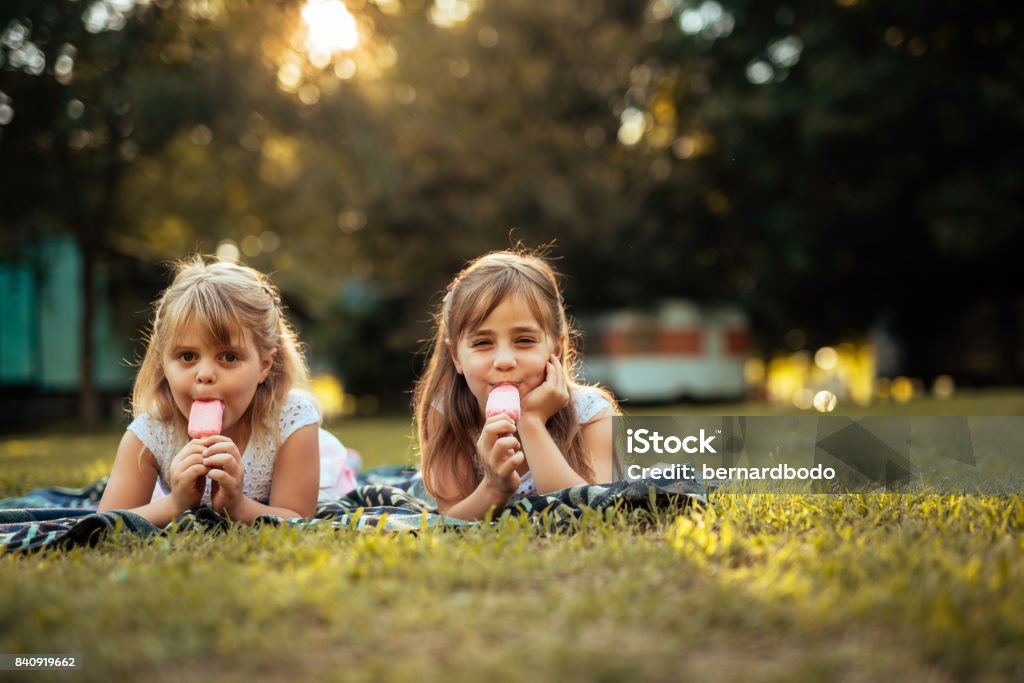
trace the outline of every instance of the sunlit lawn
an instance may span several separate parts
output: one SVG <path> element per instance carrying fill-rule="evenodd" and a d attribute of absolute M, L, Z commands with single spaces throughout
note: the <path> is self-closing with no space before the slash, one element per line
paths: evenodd
<path fill-rule="evenodd" d="M 652 519 L 588 516 L 574 533 L 545 537 L 513 520 L 494 528 L 458 533 L 390 534 L 238 528 L 222 536 L 177 534 L 150 543 L 114 535 L 97 548 L 0 559 L 0 653 L 79 653 L 86 659 L 75 680 L 410 680 L 682 680 L 693 678 L 760 681 L 1019 680 L 1024 677 L 1024 506 L 1021 497 L 939 496 L 761 496 L 720 496 L 704 514 L 678 517 L 668 511 Z M 93 435 L 28 435 L 0 441 L 0 496 L 15 495 L 40 485 L 86 485 L 107 471 L 121 433 Z M 346 444 L 362 452 L 367 466 L 412 462 L 411 429 L 405 418 L 352 419 L 331 426 Z M 961 393 L 954 400 L 876 406 L 874 414 L 1024 414 L 1024 392 Z M 772 414 L 765 406 L 633 407 L 645 413 Z M 21 674 L 16 679 L 53 680 L 54 674 Z"/>

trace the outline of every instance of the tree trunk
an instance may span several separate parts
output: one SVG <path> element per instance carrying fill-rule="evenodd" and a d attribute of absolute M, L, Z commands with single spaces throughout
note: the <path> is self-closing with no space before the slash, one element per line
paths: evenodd
<path fill-rule="evenodd" d="M 80 425 L 87 428 L 95 427 L 99 423 L 100 410 L 98 394 L 95 384 L 93 369 L 94 349 L 92 329 L 96 306 L 95 273 L 99 241 L 94 212 L 89 211 L 87 194 L 80 180 L 76 167 L 69 151 L 67 135 L 60 135 L 56 144 L 67 200 L 67 220 L 73 234 L 82 259 L 82 266 L 80 286 L 82 306 L 82 317 L 79 330 L 78 416 Z"/>
<path fill-rule="evenodd" d="M 84 428 L 92 428 L 98 424 L 100 415 L 99 398 L 93 371 L 94 363 L 94 353 L 93 322 L 95 317 L 96 301 L 95 285 L 96 245 L 92 237 L 92 229 L 85 226 L 86 234 L 79 242 L 82 253 L 82 290 L 83 312 L 80 335 L 81 341 L 79 375 L 79 421 Z"/>
<path fill-rule="evenodd" d="M 94 211 L 88 213 L 85 223 L 78 226 L 83 260 L 83 314 L 81 336 L 79 416 L 82 426 L 88 428 L 98 424 L 100 416 L 99 393 L 97 389 L 93 370 L 95 353 L 93 330 L 96 307 L 95 276 L 102 235 L 106 234 L 107 228 L 113 221 L 119 184 L 123 169 L 123 163 L 119 153 L 121 128 L 115 114 L 110 114 L 107 118 L 108 139 L 103 179 L 98 202 Z"/>

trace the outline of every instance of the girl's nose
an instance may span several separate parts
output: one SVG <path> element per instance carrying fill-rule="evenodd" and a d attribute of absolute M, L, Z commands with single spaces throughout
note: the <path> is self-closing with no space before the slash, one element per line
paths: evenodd
<path fill-rule="evenodd" d="M 494 366 L 498 369 L 512 369 L 516 364 L 515 354 L 512 349 L 508 348 L 499 348 L 494 359 Z"/>
<path fill-rule="evenodd" d="M 214 370 L 211 366 L 203 364 L 199 366 L 196 372 L 196 382 L 199 384 L 210 384 L 214 382 L 216 378 Z"/>

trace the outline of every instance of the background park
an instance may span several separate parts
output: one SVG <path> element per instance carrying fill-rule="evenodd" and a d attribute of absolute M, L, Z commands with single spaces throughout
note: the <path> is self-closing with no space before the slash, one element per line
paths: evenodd
<path fill-rule="evenodd" d="M 1023 415 L 1024 411 L 1024 289 L 1019 273 L 1024 195 L 1024 12 L 1002 2 L 485 0 L 6 0 L 0 8 L 0 498 L 47 486 L 85 486 L 107 474 L 127 419 L 125 407 L 152 300 L 168 282 L 168 263 L 199 251 L 239 260 L 272 274 L 305 341 L 330 428 L 370 466 L 416 463 L 408 399 L 432 311 L 453 274 L 471 257 L 516 243 L 551 247 L 571 312 L 582 324 L 587 378 L 612 385 L 631 414 Z M 152 542 L 114 533 L 96 549 L 0 557 L 0 653 L 81 653 L 83 680 L 448 679 L 674 680 L 695 675 L 750 680 L 1019 680 L 1024 674 L 1024 506 L 1020 496 L 720 496 L 705 511 L 585 516 L 570 533 L 548 535 L 514 518 L 459 533 L 386 534 L 262 528 L 218 535 L 173 532 Z"/>

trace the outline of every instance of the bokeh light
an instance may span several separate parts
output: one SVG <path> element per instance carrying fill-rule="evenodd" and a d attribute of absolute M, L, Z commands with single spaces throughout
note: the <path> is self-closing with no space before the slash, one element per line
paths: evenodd
<path fill-rule="evenodd" d="M 31 31 L 28 26 L 15 19 L 7 27 L 0 36 L 0 44 L 7 49 L 7 61 L 12 68 L 37 76 L 43 73 L 46 65 L 45 55 L 41 48 L 29 39 Z"/>
<path fill-rule="evenodd" d="M 263 250 L 262 240 L 257 235 L 247 235 L 240 240 L 240 245 L 241 252 L 247 257 L 251 258 L 259 255 Z"/>
<path fill-rule="evenodd" d="M 280 239 L 275 232 L 268 230 L 263 232 L 260 236 L 263 252 L 272 253 L 276 251 L 280 245 Z"/>
<path fill-rule="evenodd" d="M 835 369 L 838 359 L 838 355 L 833 347 L 823 347 L 816 352 L 814 357 L 816 365 L 820 368 L 827 371 Z"/>
<path fill-rule="evenodd" d="M 354 60 L 348 57 L 344 57 L 336 61 L 334 68 L 334 72 L 337 77 L 341 79 L 346 80 L 353 78 L 357 72 L 357 66 Z"/>
<path fill-rule="evenodd" d="M 837 398 L 831 391 L 823 390 L 814 395 L 813 401 L 813 405 L 816 410 L 823 413 L 833 412 L 837 403 Z"/>
<path fill-rule="evenodd" d="M 349 233 L 355 232 L 361 229 L 366 225 L 367 219 L 364 213 L 355 209 L 348 209 L 338 213 L 337 222 L 339 228 L 342 232 Z"/>
<path fill-rule="evenodd" d="M 78 99 L 72 99 L 67 106 L 67 114 L 70 119 L 75 120 L 79 119 L 85 111 L 84 103 Z"/>
<path fill-rule="evenodd" d="M 278 81 L 283 90 L 288 91 L 293 91 L 298 88 L 302 80 L 303 76 L 301 67 L 294 61 L 287 61 L 279 67 L 277 75 Z"/>
<path fill-rule="evenodd" d="M 621 124 L 618 133 L 618 138 L 621 143 L 626 146 L 634 146 L 638 144 L 642 138 L 648 127 L 647 115 L 639 109 L 632 107 L 627 107 L 623 112 L 620 117 Z"/>
<path fill-rule="evenodd" d="M 321 407 L 324 418 L 329 419 L 343 416 L 346 412 L 345 394 L 341 382 L 334 375 L 327 373 L 317 373 L 311 379 L 310 388 Z"/>
<path fill-rule="evenodd" d="M 307 28 L 305 46 L 312 60 L 322 60 L 325 56 L 327 60 L 323 65 L 327 64 L 334 53 L 353 49 L 358 46 L 360 39 L 356 20 L 341 0 L 308 0 L 301 13 Z"/>
<path fill-rule="evenodd" d="M 781 403 L 791 403 L 800 409 L 807 409 L 814 405 L 815 398 L 825 406 L 832 405 L 832 410 L 840 401 L 849 401 L 862 406 L 869 405 L 881 390 L 876 383 L 876 350 L 873 345 L 844 342 L 833 346 L 822 347 L 812 356 L 808 351 L 803 350 L 774 358 L 765 366 L 763 382 L 764 394 L 769 400 Z M 759 395 L 759 387 L 752 376 L 748 376 L 748 383 L 755 395 Z M 823 391 L 832 397 L 818 397 Z M 887 384 L 884 390 L 888 396 Z"/>
<path fill-rule="evenodd" d="M 774 79 L 775 75 L 773 67 L 766 60 L 755 60 L 748 65 L 746 72 L 747 80 L 756 85 L 761 85 L 769 83 Z"/>
<path fill-rule="evenodd" d="M 679 15 L 678 20 L 679 28 L 684 34 L 697 37 L 706 43 L 729 36 L 735 28 L 735 18 L 730 12 L 726 11 L 720 3 L 714 0 L 706 0 L 698 6 L 685 8 Z M 654 7 L 652 14 L 657 15 L 662 15 L 666 13 L 664 9 Z"/>
<path fill-rule="evenodd" d="M 771 60 L 777 67 L 788 68 L 795 66 L 799 61 L 803 48 L 803 43 L 797 36 L 791 35 L 772 42 L 768 46 L 768 53 Z"/>
<path fill-rule="evenodd" d="M 745 380 L 748 384 L 755 385 L 761 384 L 765 381 L 766 373 L 765 362 L 759 358 L 749 358 L 744 365 L 744 374 Z"/>
<path fill-rule="evenodd" d="M 795 392 L 792 397 L 792 402 L 795 407 L 801 410 L 810 410 L 814 405 L 815 394 L 810 388 L 802 388 Z"/>
<path fill-rule="evenodd" d="M 215 253 L 218 259 L 225 261 L 238 261 L 240 257 L 239 249 L 236 243 L 232 240 L 227 239 L 221 241 L 218 245 Z"/>
<path fill-rule="evenodd" d="M 136 4 L 135 0 L 96 0 L 87 7 L 83 15 L 86 30 L 92 33 L 99 33 L 107 31 L 119 31 L 124 28 L 127 22 L 127 16 L 134 8 Z"/>
<path fill-rule="evenodd" d="M 430 21 L 441 28 L 452 28 L 464 23 L 477 7 L 478 0 L 436 0 L 429 11 Z"/>
<path fill-rule="evenodd" d="M 311 83 L 306 83 L 299 88 L 297 92 L 299 100 L 304 104 L 311 106 L 316 104 L 320 101 L 321 91 L 317 86 Z"/>
<path fill-rule="evenodd" d="M 56 80 L 62 85 L 67 85 L 71 83 L 73 79 L 74 61 L 77 54 L 77 49 L 72 45 L 66 43 L 61 48 L 57 59 L 54 64 L 54 72 Z"/>
<path fill-rule="evenodd" d="M 485 24 L 477 33 L 478 43 L 483 47 L 488 48 L 492 48 L 496 47 L 499 41 L 499 32 L 493 27 Z"/>
<path fill-rule="evenodd" d="M 887 45 L 893 47 L 897 47 L 904 42 L 904 35 L 901 29 L 895 26 L 891 26 L 884 32 L 884 39 Z"/>
<path fill-rule="evenodd" d="M 952 397 L 955 391 L 955 382 L 952 376 L 948 375 L 939 375 L 934 381 L 932 390 L 934 395 L 938 398 L 943 399 L 947 399 Z"/>
<path fill-rule="evenodd" d="M 906 377 L 900 376 L 892 380 L 890 389 L 890 393 L 893 399 L 900 403 L 907 403 L 913 398 L 914 392 L 913 385 L 910 379 Z"/>
<path fill-rule="evenodd" d="M 393 90 L 393 96 L 396 102 L 402 105 L 410 105 L 415 102 L 417 95 L 415 88 L 410 85 L 402 83 L 395 86 Z"/>
<path fill-rule="evenodd" d="M 675 156 L 681 159 L 689 159 L 695 156 L 698 150 L 696 137 L 690 135 L 684 135 L 676 139 L 672 146 L 673 152 Z"/>
<path fill-rule="evenodd" d="M 7 125 L 13 120 L 14 114 L 14 110 L 11 104 L 11 99 L 2 91 L 0 91 L 0 126 Z"/>

